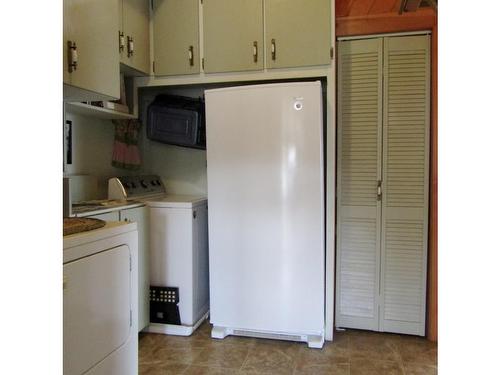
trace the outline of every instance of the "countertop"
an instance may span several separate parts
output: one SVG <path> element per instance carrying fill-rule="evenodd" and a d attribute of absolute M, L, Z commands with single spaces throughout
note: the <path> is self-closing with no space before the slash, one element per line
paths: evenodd
<path fill-rule="evenodd" d="M 78 205 L 73 205 L 71 217 L 86 217 L 110 212 L 139 207 L 145 206 L 144 202 L 136 201 L 130 201 L 122 200 L 124 201 L 110 200 L 102 200 L 98 201 L 91 201 L 79 203 Z"/>

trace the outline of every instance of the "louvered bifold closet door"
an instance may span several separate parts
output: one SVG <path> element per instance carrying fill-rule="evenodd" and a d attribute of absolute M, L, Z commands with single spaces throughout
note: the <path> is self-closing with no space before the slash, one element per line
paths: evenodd
<path fill-rule="evenodd" d="M 341 327 L 377 330 L 379 318 L 378 313 L 381 203 L 377 199 L 377 182 L 381 179 L 382 111 L 382 38 L 374 39 L 338 42 L 338 49 L 338 179 L 337 192 L 338 200 L 337 233 L 337 253 L 336 326 Z"/>
<path fill-rule="evenodd" d="M 429 97 L 430 74 L 429 35 L 423 36 L 395 37 L 384 38 L 384 108 L 382 228 L 380 326 L 381 331 L 421 335 L 425 335 L 425 310 L 426 288 L 428 193 Z"/>

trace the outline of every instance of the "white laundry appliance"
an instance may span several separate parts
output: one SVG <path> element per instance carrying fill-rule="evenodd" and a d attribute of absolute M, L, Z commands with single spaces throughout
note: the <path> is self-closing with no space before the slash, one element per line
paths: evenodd
<path fill-rule="evenodd" d="M 103 228 L 81 233 L 65 236 L 63 242 L 63 364 L 65 375 L 91 374 L 96 375 L 134 375 L 138 374 L 137 295 L 137 227 L 135 223 L 107 222 Z"/>
<path fill-rule="evenodd" d="M 227 334 L 302 341 L 306 341 L 310 347 L 322 347 L 324 342 L 325 308 L 325 251 L 323 133 L 322 91 L 320 81 L 231 87 L 205 91 L 207 143 L 208 193 L 209 201 L 210 290 L 212 337 L 223 339 Z"/>
<path fill-rule="evenodd" d="M 167 194 L 160 177 L 152 174 L 147 176 L 124 176 L 110 179 L 108 183 L 108 198 L 132 200 L 145 203 L 149 211 L 149 250 L 150 324 L 144 331 L 148 332 L 187 336 L 191 335 L 202 322 L 208 318 L 209 308 L 208 243 L 208 209 L 206 197 L 190 195 L 175 195 Z"/>

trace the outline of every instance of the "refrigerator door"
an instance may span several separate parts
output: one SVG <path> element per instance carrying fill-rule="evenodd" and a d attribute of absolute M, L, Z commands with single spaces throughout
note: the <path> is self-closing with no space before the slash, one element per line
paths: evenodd
<path fill-rule="evenodd" d="M 264 332 L 323 335 L 324 329 L 324 208 L 322 97 L 320 82 L 291 83 L 233 87 L 206 91 L 208 188 L 209 208 L 209 243 L 211 322 L 216 326 Z"/>

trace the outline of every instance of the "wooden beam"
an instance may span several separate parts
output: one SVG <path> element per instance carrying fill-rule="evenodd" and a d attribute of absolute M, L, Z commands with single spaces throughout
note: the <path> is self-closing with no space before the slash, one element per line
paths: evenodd
<path fill-rule="evenodd" d="M 373 14 L 390 13 L 400 0 L 375 0 L 372 6 L 369 11 L 369 14 Z"/>
<path fill-rule="evenodd" d="M 372 14 L 364 16 L 350 17 L 336 17 L 336 36 L 339 37 L 345 36 L 364 35 L 383 33 L 425 30 L 431 30 L 435 25 L 437 20 L 436 13 L 431 9 L 422 9 L 415 12 L 405 13 L 401 15 L 396 13 Z"/>
<path fill-rule="evenodd" d="M 413 12 L 418 10 L 420 6 L 420 4 L 422 0 L 407 0 L 406 5 L 404 10 L 408 12 Z"/>
<path fill-rule="evenodd" d="M 351 6 L 354 1 L 355 0 L 336 0 L 335 3 L 335 11 L 336 17 L 345 17 L 349 15 L 349 11 Z"/>
<path fill-rule="evenodd" d="M 397 0 L 394 4 L 392 10 L 390 11 L 397 13 L 399 11 L 400 7 L 400 5 L 403 0 Z"/>
<path fill-rule="evenodd" d="M 356 0 L 352 5 L 349 11 L 349 17 L 352 16 L 358 16 L 367 15 L 375 0 Z"/>

